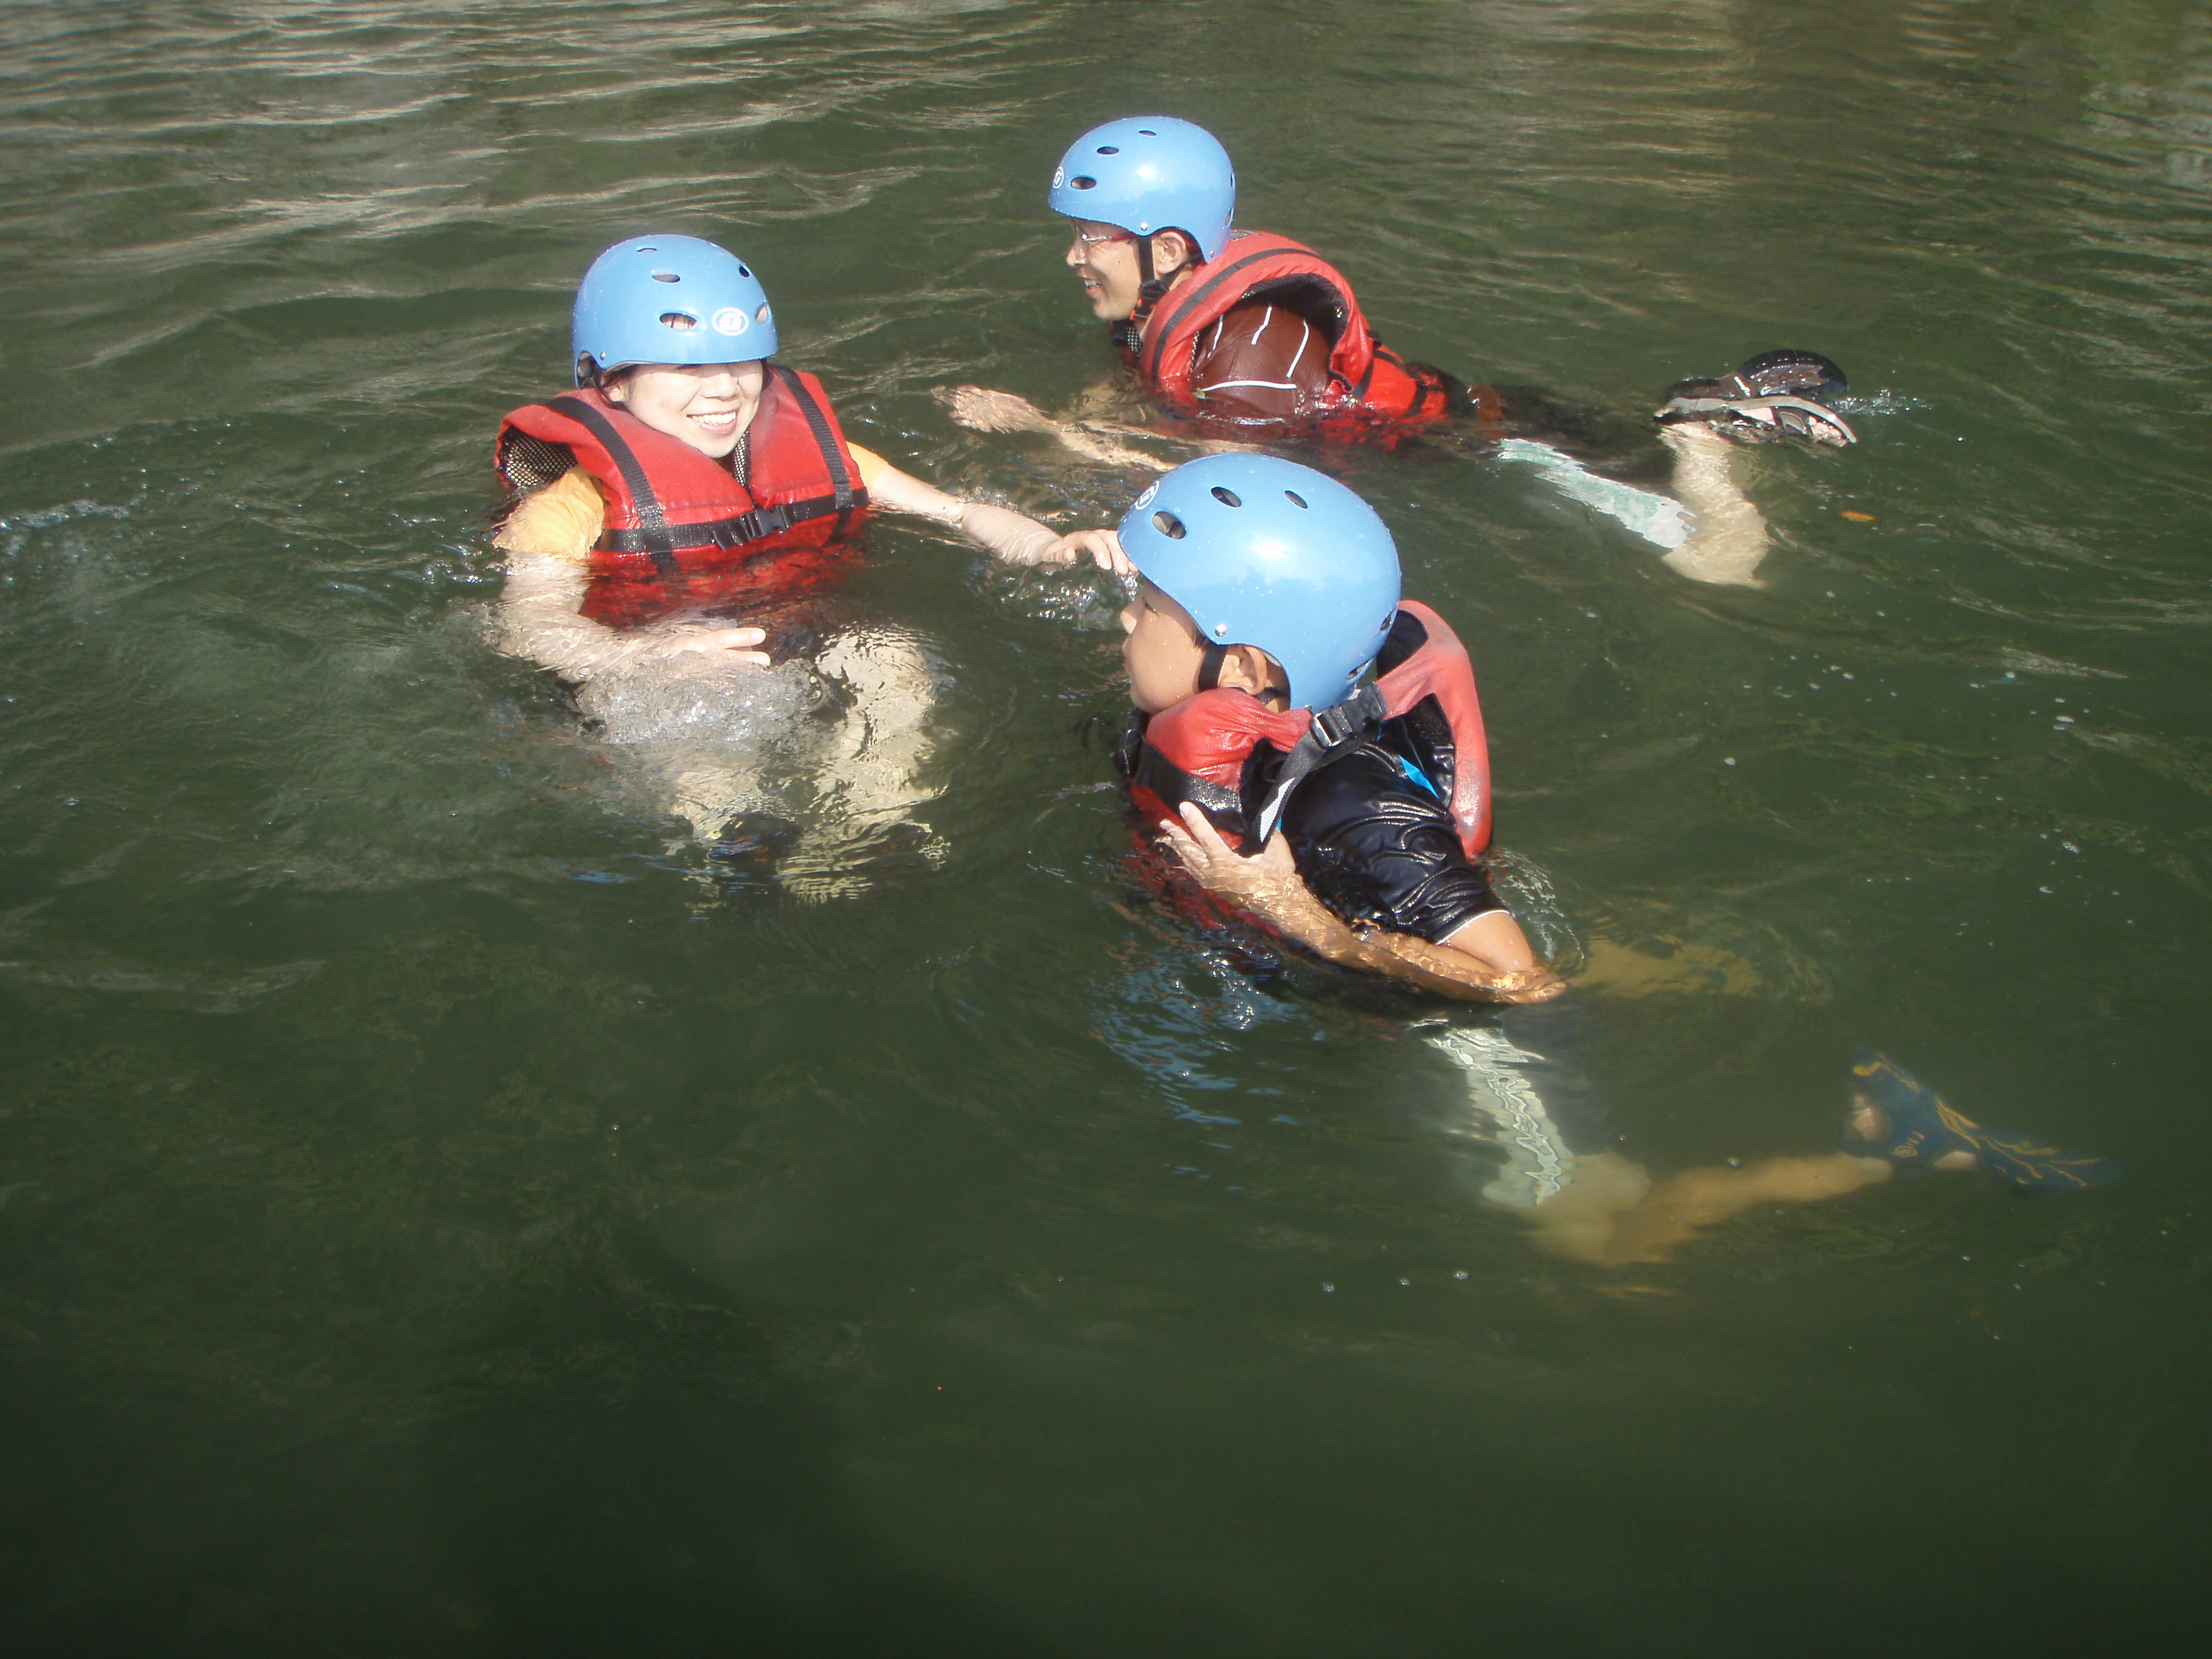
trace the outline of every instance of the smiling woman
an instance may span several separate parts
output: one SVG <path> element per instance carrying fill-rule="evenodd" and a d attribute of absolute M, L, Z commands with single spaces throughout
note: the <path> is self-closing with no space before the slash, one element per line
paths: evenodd
<path fill-rule="evenodd" d="M 609 398 L 656 430 L 676 436 L 713 459 L 729 456 L 746 433 L 757 411 L 764 380 L 762 362 L 755 360 L 702 365 L 633 365 L 616 371 L 603 382 Z"/>
<path fill-rule="evenodd" d="M 579 390 L 509 414 L 495 452 L 499 474 L 514 496 L 496 540 L 510 563 L 501 608 L 501 643 L 579 686 L 585 711 L 603 716 L 611 684 L 634 698 L 642 680 L 663 679 L 679 698 L 710 693 L 692 681 L 771 667 L 763 620 L 842 571 L 854 553 L 854 538 L 874 504 L 947 523 L 1009 564 L 1061 566 L 1087 556 L 1110 568 L 1119 557 L 1103 533 L 1063 537 L 1019 513 L 950 496 L 847 441 L 818 379 L 769 362 L 778 343 L 772 307 L 751 269 L 727 250 L 695 238 L 663 234 L 618 242 L 597 259 L 579 289 L 571 329 Z M 856 817 L 878 830 L 927 797 L 915 771 L 928 750 L 921 732 L 934 697 L 926 654 L 914 641 L 878 631 L 862 640 L 831 637 L 813 661 L 842 663 L 848 735 L 831 744 L 815 793 L 842 796 Z M 710 841 L 757 794 L 748 768 L 721 757 L 708 765 L 686 758 L 665 807 Z"/>

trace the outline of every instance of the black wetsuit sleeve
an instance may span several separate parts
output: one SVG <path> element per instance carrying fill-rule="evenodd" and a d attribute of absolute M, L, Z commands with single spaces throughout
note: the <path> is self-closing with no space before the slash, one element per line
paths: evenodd
<path fill-rule="evenodd" d="M 1282 820 L 1299 873 L 1322 904 L 1346 922 L 1364 921 L 1437 944 L 1481 915 L 1505 908 L 1481 869 L 1467 858 L 1443 803 L 1405 775 L 1390 752 L 1372 743 L 1304 781 L 1293 793 Z"/>

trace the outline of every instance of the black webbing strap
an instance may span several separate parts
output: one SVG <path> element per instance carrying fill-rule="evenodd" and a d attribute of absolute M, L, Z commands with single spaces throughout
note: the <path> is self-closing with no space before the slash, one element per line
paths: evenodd
<path fill-rule="evenodd" d="M 1240 271 L 1276 256 L 1279 250 L 1267 249 L 1233 261 L 1195 284 L 1188 296 L 1150 336 L 1144 358 L 1139 367 L 1147 379 L 1158 380 L 1159 355 L 1166 342 L 1185 318 Z"/>
<path fill-rule="evenodd" d="M 1243 829 L 1238 792 L 1182 770 L 1148 744 L 1143 744 L 1132 770 L 1131 782 L 1152 793 L 1174 813 L 1185 800 L 1197 804 L 1218 829 L 1233 830 L 1242 835 Z"/>
<path fill-rule="evenodd" d="M 1254 852 L 1265 846 L 1279 823 L 1291 791 L 1304 778 L 1346 754 L 1378 731 L 1389 714 L 1386 700 L 1376 684 L 1370 682 L 1350 700 L 1315 713 L 1308 730 L 1285 757 L 1257 817 Z"/>
<path fill-rule="evenodd" d="M 836 514 L 850 514 L 851 499 L 829 495 L 759 507 L 720 520 L 671 526 L 671 532 L 683 546 L 711 545 L 734 550 L 810 520 Z M 609 550 L 618 552 L 650 551 L 645 532 L 617 530 L 605 532 L 601 544 Z"/>
<path fill-rule="evenodd" d="M 818 405 L 794 371 L 770 364 L 770 369 L 782 386 L 797 399 L 831 477 L 834 493 L 834 509 L 840 518 L 833 534 L 840 538 L 845 533 L 855 501 L 853 481 L 826 414 Z"/>
<path fill-rule="evenodd" d="M 548 400 L 544 407 L 583 426 L 604 448 L 620 472 L 641 523 L 640 530 L 629 533 L 636 538 L 640 545 L 629 550 L 647 551 L 665 580 L 678 580 L 682 574 L 674 552 L 676 545 L 643 466 L 611 421 L 596 406 L 581 398 L 563 395 Z"/>
<path fill-rule="evenodd" d="M 1379 343 L 1370 343 L 1373 346 L 1369 364 L 1358 382 L 1351 388 L 1350 398 L 1353 403 L 1364 403 L 1373 379 L 1376 362 L 1380 357 Z"/>

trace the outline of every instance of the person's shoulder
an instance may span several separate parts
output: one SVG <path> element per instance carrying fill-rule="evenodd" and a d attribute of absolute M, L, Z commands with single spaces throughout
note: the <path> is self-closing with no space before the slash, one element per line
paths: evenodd
<path fill-rule="evenodd" d="M 586 559 L 604 528 L 605 504 L 597 483 L 581 467 L 573 467 L 553 482 L 520 499 L 501 528 L 495 544 L 509 552 L 535 553 L 573 560 Z"/>
<path fill-rule="evenodd" d="M 1354 826 L 1384 817 L 1400 819 L 1429 817 L 1448 818 L 1443 805 L 1407 776 L 1397 757 L 1382 745 L 1370 742 L 1314 773 L 1298 785 L 1285 809 L 1285 823 L 1301 836 L 1324 842 Z"/>

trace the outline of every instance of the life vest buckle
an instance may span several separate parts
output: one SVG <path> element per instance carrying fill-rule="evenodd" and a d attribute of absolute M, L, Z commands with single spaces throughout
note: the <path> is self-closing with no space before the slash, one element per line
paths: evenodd
<path fill-rule="evenodd" d="M 1324 750 L 1337 749 L 1376 728 L 1389 715 L 1387 705 L 1377 687 L 1371 683 L 1349 700 L 1313 713 L 1310 729 Z"/>

